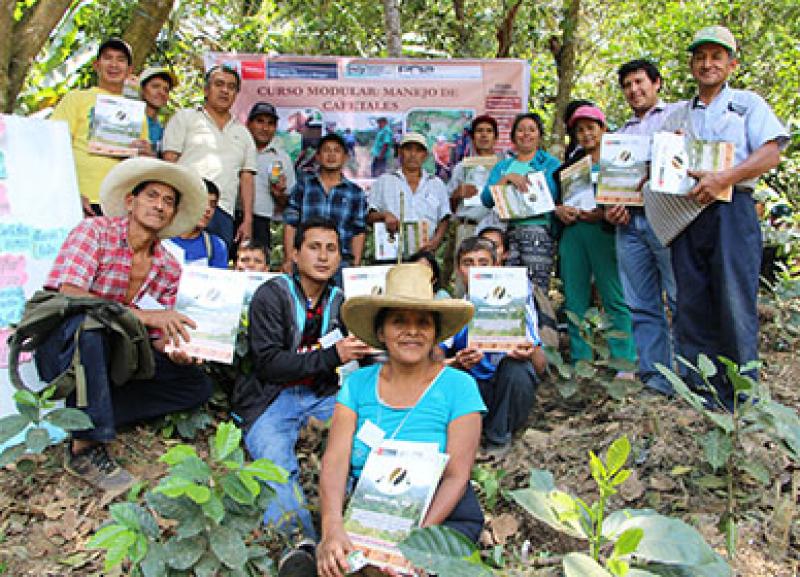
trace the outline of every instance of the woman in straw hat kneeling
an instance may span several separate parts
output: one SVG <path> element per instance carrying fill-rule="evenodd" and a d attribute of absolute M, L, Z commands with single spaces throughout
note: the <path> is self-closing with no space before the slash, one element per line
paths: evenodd
<path fill-rule="evenodd" d="M 385 296 L 354 297 L 344 303 L 341 314 L 349 331 L 372 346 L 386 350 L 389 361 L 357 370 L 346 379 L 337 398 L 320 480 L 322 539 L 317 551 L 317 564 L 320 575 L 339 576 L 348 570 L 347 554 L 354 548 L 343 526 L 343 511 L 349 476 L 357 479 L 370 452 L 385 440 L 412 441 L 438 444 L 439 451 L 449 454 L 449 461 L 421 526 L 447 525 L 477 542 L 483 523 L 483 516 L 469 479 L 481 432 L 481 414 L 486 410 L 474 379 L 466 373 L 444 366 L 433 353 L 438 343 L 456 334 L 472 318 L 473 306 L 464 300 L 433 300 L 430 269 L 420 264 L 402 264 L 394 267 L 388 272 Z"/>

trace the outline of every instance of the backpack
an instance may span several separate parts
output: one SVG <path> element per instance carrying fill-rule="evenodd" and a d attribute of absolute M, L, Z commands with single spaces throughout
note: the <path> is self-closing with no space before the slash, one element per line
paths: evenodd
<path fill-rule="evenodd" d="M 154 358 L 147 329 L 125 305 L 97 297 L 77 297 L 50 290 L 38 290 L 26 303 L 21 320 L 14 327 L 14 331 L 8 339 L 9 350 L 8 369 L 11 382 L 17 389 L 33 391 L 24 383 L 19 371 L 19 358 L 22 353 L 32 353 L 56 330 L 68 319 L 76 315 L 84 315 L 84 319 L 73 335 L 75 345 L 72 360 L 68 368 L 48 383 L 56 386 L 55 399 L 65 398 L 75 391 L 79 408 L 87 405 L 85 372 L 81 362 L 78 341 L 83 330 L 104 329 L 109 336 L 109 378 L 114 385 L 121 385 L 131 380 L 151 378 L 155 371 Z"/>

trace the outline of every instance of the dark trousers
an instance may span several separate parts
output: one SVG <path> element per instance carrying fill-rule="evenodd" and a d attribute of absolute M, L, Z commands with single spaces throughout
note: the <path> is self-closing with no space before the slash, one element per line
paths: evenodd
<path fill-rule="evenodd" d="M 117 427 L 161 416 L 170 413 L 193 408 L 202 404 L 210 397 L 212 386 L 210 379 L 196 366 L 175 364 L 164 354 L 154 350 L 155 362 L 155 372 L 152 379 L 132 381 L 120 386 L 113 385 L 110 381 L 107 368 L 108 364 L 109 347 L 105 330 L 90 330 L 81 332 L 79 340 L 81 360 L 86 373 L 88 406 L 83 409 L 93 422 L 94 429 L 74 433 L 73 437 L 103 442 L 112 440 L 115 436 Z M 66 321 L 46 339 L 36 352 L 35 357 L 37 368 L 42 379 L 48 382 L 64 371 L 71 362 L 74 350 L 74 334 L 83 319 L 83 315 L 76 315 Z M 67 406 L 76 407 L 75 393 L 67 397 Z"/>
<path fill-rule="evenodd" d="M 267 264 L 269 264 L 271 247 L 270 219 L 262 216 L 254 215 L 253 220 L 252 240 L 266 247 L 267 260 Z"/>
<path fill-rule="evenodd" d="M 484 516 L 478 500 L 472 487 L 471 482 L 467 482 L 467 486 L 464 494 L 453 510 L 442 524 L 454 530 L 458 531 L 475 543 L 478 543 L 484 522 Z"/>
<path fill-rule="evenodd" d="M 677 288 L 677 318 L 675 333 L 679 354 L 695 364 L 699 354 L 704 353 L 717 363 L 719 373 L 711 380 L 722 400 L 731 408 L 733 396 L 732 386 L 724 376 L 725 370 L 716 359 L 721 355 L 741 365 L 758 358 L 758 330 L 757 297 L 762 248 L 761 233 L 752 196 L 747 192 L 735 191 L 731 203 L 716 202 L 704 210 L 696 220 L 672 242 L 672 262 Z M 685 376 L 690 383 L 698 384 L 699 376 L 688 370 Z M 757 379 L 757 372 L 753 371 L 750 376 Z"/>
<path fill-rule="evenodd" d="M 530 411 L 533 406 L 538 385 L 538 379 L 531 363 L 504 357 L 499 364 L 492 379 L 477 381 L 481 395 L 488 410 L 483 419 L 483 431 L 487 440 L 495 444 L 503 445 L 509 443 L 514 432 L 525 425 Z"/>

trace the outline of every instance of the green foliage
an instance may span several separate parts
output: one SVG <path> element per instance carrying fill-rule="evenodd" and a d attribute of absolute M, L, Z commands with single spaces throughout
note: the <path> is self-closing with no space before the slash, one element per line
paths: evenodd
<path fill-rule="evenodd" d="M 595 308 L 589 308 L 582 319 L 570 311 L 566 311 L 568 318 L 578 329 L 581 336 L 593 353 L 593 361 L 579 360 L 573 366 L 565 362 L 559 351 L 552 347 L 545 347 L 545 353 L 551 366 L 555 368 L 555 384 L 563 398 L 569 398 L 588 385 L 595 384 L 602 386 L 613 399 L 620 400 L 641 388 L 640 384 L 634 381 L 614 378 L 619 371 L 635 371 L 635 364 L 625 360 L 611 358 L 610 340 L 630 337 L 614 330 L 608 316 Z"/>
<path fill-rule="evenodd" d="M 576 552 L 566 555 L 562 561 L 566 577 L 637 576 L 656 575 L 664 567 L 710 577 L 729 577 L 731 573 L 727 564 L 705 542 L 697 531 L 679 520 L 663 516 L 651 510 L 619 510 L 609 514 L 607 510 L 608 501 L 631 474 L 631 470 L 623 468 L 629 456 L 631 447 L 628 438 L 624 436 L 611 443 L 603 459 L 589 451 L 589 468 L 598 488 L 599 499 L 591 504 L 578 497 L 556 489 L 552 473 L 541 470 L 532 470 L 529 487 L 510 492 L 511 497 L 534 517 L 560 532 L 589 542 L 589 553 Z"/>
<path fill-rule="evenodd" d="M 176 432 L 182 439 L 189 440 L 193 440 L 197 437 L 198 433 L 209 427 L 213 422 L 211 417 L 205 408 L 198 408 L 191 411 L 183 411 L 166 415 L 161 421 L 159 425 L 161 435 L 165 438 L 171 438 Z"/>
<path fill-rule="evenodd" d="M 718 372 L 717 366 L 706 355 L 699 355 L 696 367 L 684 358 L 678 359 L 689 369 L 700 375 L 702 383 L 699 391 L 695 392 L 674 372 L 660 365 L 657 369 L 668 378 L 677 394 L 696 411 L 705 417 L 713 428 L 700 439 L 704 458 L 712 473 L 720 478 L 719 487 L 724 487 L 727 493 L 727 506 L 718 524 L 725 534 L 728 556 L 734 558 L 736 551 L 736 524 L 742 514 L 745 492 L 742 485 L 746 478 L 765 488 L 771 481 L 767 463 L 761 461 L 756 455 L 748 454 L 742 449 L 744 439 L 757 433 L 766 434 L 786 456 L 800 464 L 800 419 L 795 411 L 771 399 L 768 388 L 753 380 L 748 373 L 758 368 L 758 363 L 750 363 L 741 367 L 723 356 L 718 359 L 725 372 L 724 376 L 734 389 L 733 412 L 728 413 L 720 399 L 717 390 L 710 381 Z"/>
<path fill-rule="evenodd" d="M 480 491 L 483 495 L 485 500 L 486 506 L 490 509 L 494 508 L 500 495 L 501 489 L 501 482 L 508 472 L 501 468 L 490 467 L 482 465 L 477 465 L 472 469 L 471 479 L 477 483 Z"/>
<path fill-rule="evenodd" d="M 269 569 L 270 563 L 260 527 L 263 513 L 274 493 L 265 482 L 285 483 L 287 479 L 287 472 L 264 458 L 247 464 L 241 445 L 241 432 L 233 423 L 220 423 L 210 443 L 211 455 L 207 461 L 202 460 L 192 445 L 176 445 L 159 458 L 169 466 L 169 472 L 154 489 L 145 495 L 145 506 L 130 502 L 112 505 L 110 509 L 112 521 L 93 535 L 88 544 L 89 548 L 106 550 L 105 571 L 128 561 L 132 575 L 148 577 L 182 575 L 256 575 Z M 173 529 L 159 528 L 155 516 L 176 521 Z"/>
<path fill-rule="evenodd" d="M 433 526 L 420 529 L 414 529 L 398 546 L 405 557 L 417 568 L 440 575 L 457 575 L 467 577 L 483 577 L 492 575 L 492 571 L 482 563 L 479 551 L 475 545 L 462 534 L 445 526 Z"/>
<path fill-rule="evenodd" d="M 41 454 L 50 444 L 50 435 L 42 423 L 47 423 L 68 432 L 94 428 L 91 419 L 81 410 L 69 408 L 56 408 L 56 403 L 51 399 L 55 392 L 55 385 L 45 389 L 38 394 L 25 390 L 16 391 L 13 397 L 18 414 L 9 415 L 0 419 L 0 445 L 5 444 L 25 430 L 25 436 L 16 443 L 8 446 L 0 455 L 0 467 L 14 463 L 26 453 Z"/>

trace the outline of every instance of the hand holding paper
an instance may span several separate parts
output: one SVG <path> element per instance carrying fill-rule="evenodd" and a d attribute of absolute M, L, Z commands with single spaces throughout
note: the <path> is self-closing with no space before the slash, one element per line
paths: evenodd
<path fill-rule="evenodd" d="M 689 191 L 689 196 L 693 198 L 699 203 L 703 205 L 709 204 L 718 199 L 723 198 L 732 184 L 726 177 L 728 170 L 717 171 L 695 170 L 688 170 L 687 175 L 698 180 L 697 184 Z"/>

